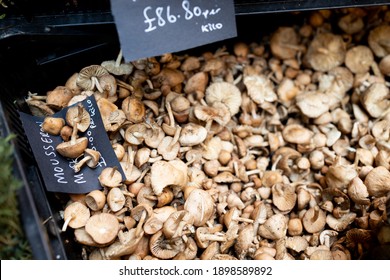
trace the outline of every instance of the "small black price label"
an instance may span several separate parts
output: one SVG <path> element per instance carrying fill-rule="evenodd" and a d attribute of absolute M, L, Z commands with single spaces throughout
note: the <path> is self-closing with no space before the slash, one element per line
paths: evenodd
<path fill-rule="evenodd" d="M 152 0 L 111 0 L 111 8 L 115 20 L 123 54 L 127 61 L 132 61 L 137 59 L 159 55 L 170 52 L 176 52 L 237 36 L 235 17 L 234 4 L 234 0 L 162 0 L 158 1 Z"/>

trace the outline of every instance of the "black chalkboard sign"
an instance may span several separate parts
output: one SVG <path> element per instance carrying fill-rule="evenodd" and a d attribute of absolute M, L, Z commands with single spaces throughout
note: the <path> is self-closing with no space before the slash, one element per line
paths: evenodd
<path fill-rule="evenodd" d="M 101 188 L 98 177 L 104 168 L 117 166 L 124 179 L 125 177 L 122 168 L 113 150 L 104 127 L 96 101 L 94 97 L 90 96 L 85 100 L 81 102 L 84 107 L 89 113 L 91 117 L 91 123 L 88 129 L 83 133 L 79 132 L 79 137 L 88 137 L 88 148 L 96 150 L 100 152 L 101 156 L 97 167 L 93 169 L 85 165 L 77 174 L 72 167 L 79 161 L 76 159 L 68 159 L 61 156 L 56 150 L 56 146 L 64 140 L 59 136 L 54 136 L 47 133 L 42 130 L 42 124 L 45 117 L 39 117 L 19 112 L 24 129 L 41 173 L 47 190 L 53 192 L 76 193 L 87 193 L 93 190 Z M 70 107 L 67 107 L 52 116 L 65 119 L 66 113 Z"/>
<path fill-rule="evenodd" d="M 153 0 L 111 0 L 111 7 L 119 36 L 120 41 L 123 54 L 126 60 L 131 61 L 142 58 L 160 55 L 166 53 L 180 51 L 237 36 L 234 6 L 234 0 L 161 0 L 157 1 Z"/>

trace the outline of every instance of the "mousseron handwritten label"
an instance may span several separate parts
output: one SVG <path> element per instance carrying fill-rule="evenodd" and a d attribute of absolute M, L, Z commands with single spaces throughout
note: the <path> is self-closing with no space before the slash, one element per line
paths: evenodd
<path fill-rule="evenodd" d="M 234 6 L 234 1 L 230 0 L 213 0 L 209 1 L 201 0 L 163 0 L 159 1 L 147 0 L 111 0 L 112 11 L 116 24 L 122 49 L 126 60 L 131 61 L 142 58 L 159 55 L 164 53 L 184 50 L 233 37 L 237 35 L 236 28 Z"/>

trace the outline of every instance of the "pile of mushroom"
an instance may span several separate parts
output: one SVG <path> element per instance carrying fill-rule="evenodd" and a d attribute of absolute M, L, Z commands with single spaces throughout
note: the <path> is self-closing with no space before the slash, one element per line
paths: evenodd
<path fill-rule="evenodd" d="M 102 188 L 76 198 L 72 195 L 64 210 L 64 230 L 74 230 L 75 240 L 83 245 L 83 256 L 87 259 L 238 259 L 363 259 L 371 247 L 388 243 L 383 232 L 388 232 L 389 222 L 387 211 L 390 195 L 390 98 L 388 86 L 390 46 L 390 11 L 385 6 L 366 9 L 359 8 L 311 12 L 303 25 L 278 28 L 263 41 L 250 43 L 238 42 L 230 49 L 223 48 L 197 56 L 169 54 L 123 64 L 121 53 L 115 61 L 85 67 L 64 83 L 67 90 L 61 91 L 68 102 L 54 105 L 49 103 L 49 93 L 44 101 L 30 95 L 28 102 L 33 111 L 37 102 L 53 111 L 75 103 L 93 94 L 96 98 L 109 139 L 125 174 L 124 179 L 116 166 L 107 167 L 98 178 Z M 77 131 L 80 126 L 69 123 Z"/>

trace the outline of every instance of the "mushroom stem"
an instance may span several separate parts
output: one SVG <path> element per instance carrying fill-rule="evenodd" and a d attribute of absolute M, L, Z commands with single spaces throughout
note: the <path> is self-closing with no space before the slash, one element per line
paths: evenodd
<path fill-rule="evenodd" d="M 158 161 L 162 159 L 162 156 L 157 156 L 159 157 L 150 157 L 148 161 L 149 163 L 153 163 Z"/>
<path fill-rule="evenodd" d="M 80 171 L 81 167 L 92 158 L 91 156 L 87 156 L 85 157 L 80 161 L 74 165 L 74 170 L 76 173 Z"/>
<path fill-rule="evenodd" d="M 203 241 L 215 241 L 224 242 L 226 241 L 226 237 L 225 236 L 221 236 L 213 234 L 200 234 L 200 239 Z"/>
<path fill-rule="evenodd" d="M 138 237 L 139 237 L 143 227 L 144 222 L 146 218 L 147 214 L 145 210 L 143 210 L 142 213 L 141 217 L 136 228 L 135 236 Z"/>
<path fill-rule="evenodd" d="M 123 56 L 122 49 L 120 50 L 115 62 L 115 66 L 118 67 L 122 64 L 121 63 Z"/>
<path fill-rule="evenodd" d="M 75 145 L 76 144 L 78 129 L 78 124 L 75 120 L 73 123 L 73 128 L 70 142 L 71 142 L 72 145 Z"/>
<path fill-rule="evenodd" d="M 170 103 L 171 102 L 166 102 L 166 107 L 169 118 L 169 126 L 174 127 L 175 127 L 175 122 L 174 117 Z"/>
<path fill-rule="evenodd" d="M 110 173 L 110 177 L 113 178 L 115 173 L 118 169 L 118 167 L 116 166 L 114 166 L 111 171 Z"/>
<path fill-rule="evenodd" d="M 314 214 L 312 218 L 311 217 L 311 222 L 313 222 L 313 223 L 318 219 L 320 212 L 320 210 L 318 206 L 315 206 L 314 209 Z"/>
<path fill-rule="evenodd" d="M 135 91 L 134 90 L 134 89 L 131 85 L 126 83 L 119 79 L 116 79 L 116 82 L 118 86 L 126 89 L 130 91 L 131 92 Z"/>
<path fill-rule="evenodd" d="M 62 231 L 65 232 L 67 228 L 67 227 L 70 222 L 74 217 L 74 214 L 71 215 L 66 219 L 62 228 Z"/>
<path fill-rule="evenodd" d="M 159 199 L 155 196 L 151 195 L 145 195 L 147 194 L 143 195 L 143 197 L 149 200 L 156 201 Z"/>
<path fill-rule="evenodd" d="M 174 136 L 170 143 L 169 147 L 172 148 L 178 141 L 180 136 L 181 130 L 182 128 L 179 126 L 177 126 Z"/>
<path fill-rule="evenodd" d="M 101 93 L 103 93 L 104 90 L 103 89 L 100 84 L 98 80 L 94 75 L 92 78 L 91 76 L 92 82 L 92 86 L 93 84 L 92 88 L 96 86 L 97 90 Z"/>
<path fill-rule="evenodd" d="M 258 169 L 253 169 L 255 170 L 251 170 L 246 172 L 246 175 L 251 176 L 251 175 L 260 174 L 260 170 Z"/>
<path fill-rule="evenodd" d="M 255 222 L 251 219 L 239 217 L 236 217 L 234 220 L 238 222 L 242 222 L 253 223 Z"/>

